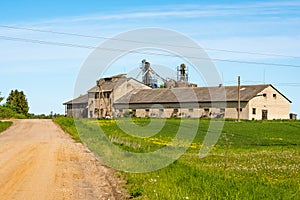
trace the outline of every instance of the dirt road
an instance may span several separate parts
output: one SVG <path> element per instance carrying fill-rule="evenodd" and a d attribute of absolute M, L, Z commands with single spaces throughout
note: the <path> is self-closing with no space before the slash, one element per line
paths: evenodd
<path fill-rule="evenodd" d="M 9 129 L 4 132 L 0 133 L 0 199 L 23 199 L 37 199 L 41 200 L 46 199 L 52 200 L 61 199 L 123 199 L 124 197 L 120 189 L 120 181 L 114 176 L 114 172 L 110 169 L 104 166 L 82 145 L 78 143 L 74 143 L 71 138 L 67 135 L 55 124 L 50 120 L 15 120 L 13 125 Z"/>

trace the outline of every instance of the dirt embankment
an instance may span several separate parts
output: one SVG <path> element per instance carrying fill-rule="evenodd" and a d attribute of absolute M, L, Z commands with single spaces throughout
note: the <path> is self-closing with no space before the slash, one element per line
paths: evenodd
<path fill-rule="evenodd" d="M 114 171 L 101 164 L 82 144 L 76 143 L 57 126 L 50 120 L 16 120 L 12 126 L 7 130 L 0 134 L 0 199 L 49 199 L 53 200 L 60 199 L 92 199 L 125 199 L 124 191 L 122 190 L 120 180 L 115 177 Z"/>

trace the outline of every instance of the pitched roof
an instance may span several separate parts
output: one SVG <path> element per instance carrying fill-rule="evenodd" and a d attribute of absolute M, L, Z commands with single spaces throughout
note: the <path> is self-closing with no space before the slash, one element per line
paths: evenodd
<path fill-rule="evenodd" d="M 223 87 L 208 87 L 186 88 L 178 88 L 166 89 L 168 88 L 150 89 L 152 90 L 147 89 L 135 90 L 125 95 L 116 101 L 115 104 L 138 103 L 159 103 L 196 102 L 209 102 L 213 101 L 215 102 L 220 101 L 224 101 L 224 90 L 226 97 L 225 101 L 237 101 L 238 93 L 237 86 L 225 86 Z M 275 89 L 272 85 L 246 85 L 242 86 L 241 85 L 240 96 L 241 101 L 248 101 L 258 95 L 261 91 L 270 86 L 271 86 Z"/>
<path fill-rule="evenodd" d="M 79 96 L 79 97 L 64 103 L 63 104 L 63 105 L 72 104 L 81 104 L 88 103 L 88 94 L 84 94 L 86 95 Z"/>
<path fill-rule="evenodd" d="M 119 74 L 119 75 L 103 78 L 102 78 L 98 81 L 101 82 L 101 87 L 103 91 L 112 91 L 116 86 L 121 84 L 125 81 L 129 79 L 130 78 L 125 78 L 127 77 L 123 74 Z M 88 90 L 88 93 L 95 92 L 99 92 L 100 90 L 98 86 L 97 85 Z"/>

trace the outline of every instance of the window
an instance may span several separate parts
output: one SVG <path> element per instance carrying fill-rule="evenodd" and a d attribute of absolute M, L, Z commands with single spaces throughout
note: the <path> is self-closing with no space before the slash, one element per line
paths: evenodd
<path fill-rule="evenodd" d="M 172 111 L 175 113 L 179 112 L 178 111 L 178 108 L 176 108 Z"/>
<path fill-rule="evenodd" d="M 108 77 L 109 78 L 104 78 L 105 82 L 111 82 L 112 80 L 112 78 Z"/>
<path fill-rule="evenodd" d="M 193 112 L 193 108 L 191 108 L 190 107 L 189 112 Z"/>
<path fill-rule="evenodd" d="M 97 91 L 95 94 L 95 99 L 98 99 L 99 97 L 99 93 Z"/>
<path fill-rule="evenodd" d="M 123 111 L 123 109 L 119 109 L 119 112 L 122 113 Z"/>
<path fill-rule="evenodd" d="M 267 94 L 265 93 L 264 92 L 263 97 L 267 97 Z"/>
<path fill-rule="evenodd" d="M 105 98 L 110 98 L 110 93 L 109 92 L 105 92 L 104 95 Z"/>
<path fill-rule="evenodd" d="M 252 114 L 255 115 L 256 113 L 256 108 L 252 108 Z"/>
<path fill-rule="evenodd" d="M 220 113 L 225 113 L 225 108 L 220 108 Z"/>
<path fill-rule="evenodd" d="M 244 109 L 240 108 L 240 112 L 242 112 L 242 110 Z M 238 111 L 238 107 L 236 110 Z"/>
<path fill-rule="evenodd" d="M 273 94 L 273 98 L 276 98 L 278 96 L 275 94 Z"/>
<path fill-rule="evenodd" d="M 209 112 L 209 108 L 205 108 L 204 110 L 205 112 Z"/>
<path fill-rule="evenodd" d="M 163 113 L 164 111 L 164 109 L 159 109 L 159 112 Z"/>
<path fill-rule="evenodd" d="M 145 109 L 146 112 L 149 112 L 151 110 L 149 109 Z"/>

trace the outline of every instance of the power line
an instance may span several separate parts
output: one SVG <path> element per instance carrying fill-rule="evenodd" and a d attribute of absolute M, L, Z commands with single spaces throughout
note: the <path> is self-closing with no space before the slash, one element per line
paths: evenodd
<path fill-rule="evenodd" d="M 295 56 L 287 55 L 279 54 L 263 53 L 252 52 L 246 51 L 240 51 L 228 50 L 220 49 L 208 48 L 204 48 L 205 50 L 212 51 L 217 51 L 222 52 L 233 53 L 246 54 L 255 55 L 266 56 L 283 57 L 287 58 L 300 59 L 300 57 L 299 56 Z"/>
<path fill-rule="evenodd" d="M 47 33 L 62 35 L 74 36 L 81 37 L 89 38 L 100 39 L 111 39 L 111 38 L 99 36 L 95 36 L 80 34 L 72 33 L 62 32 L 46 30 L 37 29 L 21 27 L 11 26 L 4 25 L 0 25 L 1 28 L 6 28 L 10 29 L 23 30 L 36 32 Z"/>
<path fill-rule="evenodd" d="M 56 42 L 42 40 L 30 39 L 23 38 L 13 37 L 4 36 L 0 35 L 0 39 L 4 40 L 20 42 L 32 43 L 39 44 L 52 45 L 56 46 L 69 47 L 79 48 L 92 49 L 96 49 L 97 47 L 90 46 L 84 45 L 72 44 L 68 43 Z"/>
<path fill-rule="evenodd" d="M 23 30 L 36 32 L 47 33 L 72 36 L 88 38 L 101 39 L 107 39 L 112 40 L 129 42 L 133 43 L 150 44 L 156 44 L 174 47 L 179 47 L 195 49 L 201 49 L 198 47 L 182 46 L 163 43 L 144 42 L 142 41 L 128 40 L 124 39 L 107 37 L 81 34 L 64 32 L 36 29 L 32 28 L 20 27 L 4 25 L 0 25 L 1 28 L 13 29 L 18 30 Z M 281 57 L 297 59 L 300 59 L 300 56 L 295 56 L 279 54 L 265 53 L 254 52 L 248 51 L 244 51 L 228 50 L 224 49 L 208 48 L 201 48 L 208 51 L 216 51 L 230 53 L 244 54 L 255 55 L 266 56 Z"/>
<path fill-rule="evenodd" d="M 278 86 L 293 87 L 300 87 L 300 82 L 289 82 L 291 83 L 285 82 L 272 82 L 272 84 Z M 256 84 L 261 81 L 255 81 L 243 80 L 242 83 L 243 81 L 243 85 L 248 84 Z M 232 84 L 236 85 L 236 81 L 225 81 L 224 83 L 228 84 Z M 262 81 L 261 84 L 263 84 Z"/>
<path fill-rule="evenodd" d="M 292 87 L 300 87 L 300 83 L 273 83 L 279 86 L 283 86 Z"/>
<path fill-rule="evenodd" d="M 283 64 L 275 63 L 258 62 L 252 61 L 246 61 L 232 60 L 226 59 L 212 58 L 208 58 L 200 57 L 175 55 L 158 53 L 150 52 L 144 52 L 136 50 L 127 50 L 115 48 L 107 48 L 84 45 L 83 45 L 68 43 L 59 42 L 55 42 L 43 40 L 30 39 L 14 37 L 11 37 L 0 35 L 0 39 L 5 40 L 20 42 L 25 42 L 30 43 L 41 44 L 58 46 L 67 47 L 78 48 L 93 49 L 97 50 L 97 49 L 101 50 L 110 51 L 116 51 L 128 53 L 135 53 L 149 55 L 157 55 L 162 56 L 177 57 L 181 58 L 182 57 L 193 59 L 206 60 L 210 60 L 222 62 L 238 63 L 243 64 L 248 64 L 263 65 L 268 66 L 287 67 L 300 68 L 300 65 Z"/>

